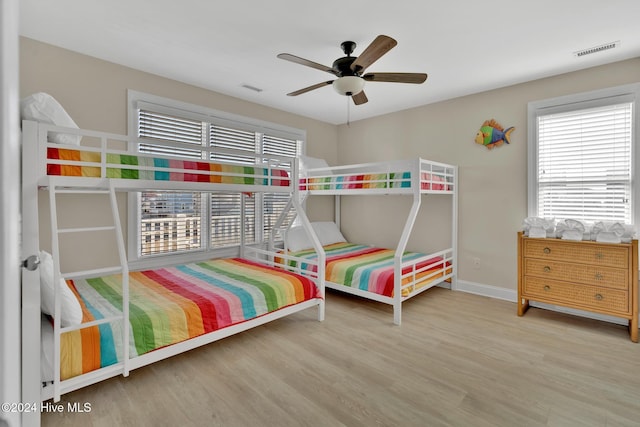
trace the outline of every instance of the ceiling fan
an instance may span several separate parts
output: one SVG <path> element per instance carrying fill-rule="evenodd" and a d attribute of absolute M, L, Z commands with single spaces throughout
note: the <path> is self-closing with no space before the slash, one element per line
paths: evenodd
<path fill-rule="evenodd" d="M 330 67 L 287 53 L 281 53 L 276 57 L 333 74 L 337 79 L 319 83 L 287 94 L 289 96 L 296 96 L 331 84 L 338 93 L 347 96 L 351 96 L 356 105 L 365 104 L 368 100 L 363 90 L 366 81 L 377 82 L 407 83 L 422 84 L 427 78 L 427 74 L 421 73 L 380 73 L 376 72 L 363 74 L 364 70 L 397 45 L 397 41 L 387 35 L 379 35 L 374 40 L 358 57 L 351 56 L 356 46 L 354 41 L 346 41 L 340 44 L 346 56 L 336 59 Z"/>

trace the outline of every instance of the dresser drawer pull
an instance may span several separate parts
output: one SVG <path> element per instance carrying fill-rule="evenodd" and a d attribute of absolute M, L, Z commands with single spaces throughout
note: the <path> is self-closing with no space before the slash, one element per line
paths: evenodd
<path fill-rule="evenodd" d="M 551 271 L 551 267 L 547 266 L 544 266 L 543 271 L 548 273 L 549 272 Z"/>
<path fill-rule="evenodd" d="M 602 301 L 604 298 L 602 294 L 597 294 L 596 293 L 595 298 L 597 301 Z"/>
<path fill-rule="evenodd" d="M 595 255 L 596 259 L 598 259 L 599 260 L 604 258 L 604 254 L 600 252 L 597 252 Z"/>
<path fill-rule="evenodd" d="M 548 285 L 545 285 L 544 288 L 545 291 L 548 291 L 552 288 Z"/>
<path fill-rule="evenodd" d="M 543 250 L 543 251 L 545 254 L 549 254 L 551 253 L 551 249 L 549 247 L 545 247 Z"/>
<path fill-rule="evenodd" d="M 597 281 L 603 280 L 604 276 L 600 273 L 598 271 L 595 275 L 595 280 L 599 280 Z"/>

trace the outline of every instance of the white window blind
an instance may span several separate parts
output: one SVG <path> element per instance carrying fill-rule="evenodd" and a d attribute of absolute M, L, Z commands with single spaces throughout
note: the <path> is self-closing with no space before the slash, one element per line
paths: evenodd
<path fill-rule="evenodd" d="M 633 102 L 623 102 L 614 104 L 539 115 L 537 119 L 538 176 L 537 201 L 538 216 L 560 219 L 573 219 L 589 222 L 606 220 L 633 223 L 631 206 L 632 188 L 632 150 Z"/>
<path fill-rule="evenodd" d="M 244 231 L 244 243 L 259 243 L 268 237 L 272 227 L 288 200 L 287 194 L 246 194 L 226 192 L 200 193 L 147 191 L 140 193 L 137 217 L 140 221 L 131 228 L 138 229 L 136 246 L 139 257 L 197 250 L 215 250 L 239 245 Z M 207 159 L 218 162 L 230 162 L 251 165 L 259 165 L 263 163 L 262 155 L 294 157 L 301 152 L 302 140 L 297 134 L 288 135 L 288 130 L 275 131 L 276 136 L 271 136 L 263 122 L 254 123 L 239 121 L 237 116 L 218 118 L 201 109 L 191 114 L 182 104 L 178 110 L 170 105 L 157 105 L 145 102 L 131 103 L 135 108 L 135 130 L 140 140 L 138 148 L 140 152 L 158 155 L 170 155 L 196 159 Z M 245 220 L 243 225 L 241 211 L 244 207 Z"/>
<path fill-rule="evenodd" d="M 142 192 L 140 199 L 140 252 L 143 256 L 148 255 L 202 249 L 201 239 L 204 216 L 201 193 L 179 192 Z M 138 113 L 138 136 L 150 142 L 139 143 L 139 151 L 147 154 L 176 156 L 194 159 L 202 159 L 203 123 L 196 121 L 140 109 Z"/>

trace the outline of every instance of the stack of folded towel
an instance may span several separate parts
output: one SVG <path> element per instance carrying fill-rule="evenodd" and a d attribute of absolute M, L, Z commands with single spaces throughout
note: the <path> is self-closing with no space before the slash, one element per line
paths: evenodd
<path fill-rule="evenodd" d="M 580 221 L 569 219 L 559 222 L 556 227 L 556 233 L 559 238 L 566 240 L 574 240 L 578 241 L 583 240 L 590 240 L 591 233 L 589 227 Z"/>
<path fill-rule="evenodd" d="M 631 225 L 618 222 L 605 222 L 601 221 L 594 224 L 591 231 L 592 239 L 601 242 L 608 242 L 612 243 L 629 242 L 635 237 L 635 228 Z"/>
<path fill-rule="evenodd" d="M 618 222 L 609 222 L 603 221 L 595 222 L 592 226 L 577 220 L 569 219 L 556 222 L 554 219 L 548 219 L 536 217 L 527 217 L 523 223 L 523 229 L 526 236 L 539 238 L 546 237 L 551 238 L 555 237 L 567 240 L 591 240 L 599 242 L 616 243 L 625 242 L 629 242 L 635 237 L 635 228 L 631 225 Z"/>
<path fill-rule="evenodd" d="M 524 219 L 523 226 L 524 234 L 525 236 L 541 238 L 550 237 L 550 238 L 555 237 L 555 219 L 551 218 L 551 219 L 536 217 L 529 217 Z"/>

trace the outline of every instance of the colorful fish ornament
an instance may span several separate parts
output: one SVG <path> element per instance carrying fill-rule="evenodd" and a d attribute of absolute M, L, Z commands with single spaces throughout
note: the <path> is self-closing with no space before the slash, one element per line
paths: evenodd
<path fill-rule="evenodd" d="M 475 137 L 475 141 L 477 144 L 481 144 L 485 146 L 489 149 L 503 145 L 504 142 L 510 145 L 510 134 L 516 128 L 510 127 L 504 130 L 504 128 L 493 119 L 485 121 Z"/>

